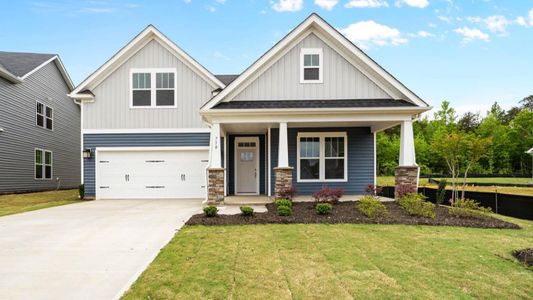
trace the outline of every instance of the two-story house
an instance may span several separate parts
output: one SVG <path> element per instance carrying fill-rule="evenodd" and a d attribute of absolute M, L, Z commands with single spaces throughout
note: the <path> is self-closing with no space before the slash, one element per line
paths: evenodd
<path fill-rule="evenodd" d="M 368 184 L 374 184 L 376 179 L 376 132 L 395 126 L 401 125 L 401 147 L 397 172 L 397 184 L 415 188 L 418 180 L 418 169 L 415 160 L 412 121 L 421 113 L 430 109 L 427 104 L 316 14 L 312 14 L 238 76 L 215 76 L 155 28 L 150 25 L 76 88 L 69 96 L 81 102 L 83 144 L 85 155 L 83 172 L 86 194 L 98 198 L 205 198 L 212 204 L 229 195 L 254 195 L 275 196 L 283 189 L 293 186 L 299 195 L 309 195 L 325 186 L 342 188 L 347 195 L 362 195 Z"/>
<path fill-rule="evenodd" d="M 59 57 L 54 54 L 0 52 L 0 193 L 8 193 L 73 188 L 79 186 L 81 165 L 80 108 L 68 95 L 74 87 Z"/>

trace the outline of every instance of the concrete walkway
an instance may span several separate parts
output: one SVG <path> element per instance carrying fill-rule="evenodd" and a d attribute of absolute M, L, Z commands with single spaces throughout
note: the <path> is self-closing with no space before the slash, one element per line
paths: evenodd
<path fill-rule="evenodd" d="M 51 208 L 9 216 L 0 217 L 0 299 L 117 299 L 122 295 L 151 262 L 162 247 L 166 245 L 176 232 L 192 214 L 201 212 L 201 200 L 100 200 Z"/>

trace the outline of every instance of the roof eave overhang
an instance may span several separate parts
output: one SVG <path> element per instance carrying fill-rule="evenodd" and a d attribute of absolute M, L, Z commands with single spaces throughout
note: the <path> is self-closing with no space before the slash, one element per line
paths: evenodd
<path fill-rule="evenodd" d="M 201 111 L 200 114 L 204 116 L 215 115 L 227 115 L 231 114 L 238 115 L 250 115 L 273 114 L 283 115 L 292 114 L 324 113 L 355 113 L 353 114 L 371 113 L 376 114 L 393 111 L 407 113 L 419 114 L 432 109 L 432 107 L 423 107 L 412 106 L 408 107 L 376 107 L 354 108 L 296 108 L 254 109 L 218 109 L 214 108 L 209 110 Z"/>
<path fill-rule="evenodd" d="M 23 79 L 19 78 L 3 68 L 0 67 L 0 77 L 1 77 L 9 81 L 10 82 L 15 84 L 23 82 Z"/>

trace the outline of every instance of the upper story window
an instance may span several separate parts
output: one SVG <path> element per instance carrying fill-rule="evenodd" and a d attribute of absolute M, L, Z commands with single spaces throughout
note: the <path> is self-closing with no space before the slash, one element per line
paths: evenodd
<path fill-rule="evenodd" d="M 131 108 L 154 107 L 176 107 L 176 74 L 174 69 L 133 69 L 131 73 Z"/>
<path fill-rule="evenodd" d="M 323 83 L 323 53 L 322 48 L 302 48 L 300 54 L 300 83 Z"/>
<path fill-rule="evenodd" d="M 36 102 L 36 122 L 37 126 L 45 128 L 51 130 L 53 130 L 53 110 L 51 107 L 47 106 L 42 103 L 38 102 Z"/>

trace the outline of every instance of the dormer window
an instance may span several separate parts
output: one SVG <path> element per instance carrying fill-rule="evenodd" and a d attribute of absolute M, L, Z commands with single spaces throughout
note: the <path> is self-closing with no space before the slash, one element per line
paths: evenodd
<path fill-rule="evenodd" d="M 323 53 L 322 48 L 302 48 L 300 54 L 300 83 L 323 83 Z"/>
<path fill-rule="evenodd" d="M 132 69 L 130 78 L 131 86 L 131 108 L 169 108 L 176 107 L 176 73 L 175 69 Z"/>

